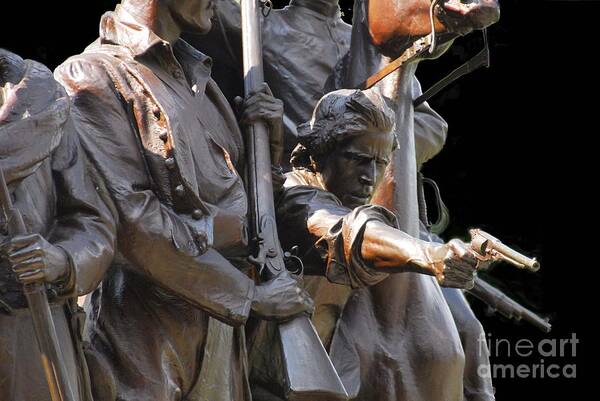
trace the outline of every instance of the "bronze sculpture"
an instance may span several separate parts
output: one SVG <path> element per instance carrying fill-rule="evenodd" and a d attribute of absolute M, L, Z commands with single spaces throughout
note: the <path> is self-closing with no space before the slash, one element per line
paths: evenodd
<path fill-rule="evenodd" d="M 338 70 L 346 68 L 350 58 L 351 27 L 342 21 L 337 0 L 313 1 L 295 0 L 282 10 L 271 10 L 263 20 L 263 43 L 265 62 L 265 77 L 277 96 L 284 100 L 286 115 L 285 155 L 289 156 L 296 143 L 296 125 L 309 119 L 316 101 L 323 93 L 323 86 L 339 61 Z M 239 19 L 239 4 L 234 0 L 222 0 L 217 3 L 217 20 L 212 32 L 207 36 L 188 35 L 189 42 L 212 56 L 218 69 L 215 79 L 227 89 L 226 94 L 231 98 L 240 92 L 239 81 L 231 78 L 240 75 L 241 26 Z M 468 344 L 476 344 L 483 330 L 462 295 L 452 289 L 442 289 L 451 311 L 460 330 L 462 342 L 468 350 L 465 377 L 465 393 L 469 400 L 494 399 L 490 379 L 478 377 L 477 369 L 480 364 L 490 364 L 485 353 L 480 353 Z M 439 152 L 445 141 L 447 126 L 444 120 L 424 102 L 414 108 L 414 144 L 416 161 L 419 166 Z M 413 75 L 411 91 L 413 99 L 421 95 L 420 84 Z M 362 38 L 358 36 L 354 39 L 358 44 Z M 471 396 L 476 393 L 485 394 Z"/>
<path fill-rule="evenodd" d="M 147 170 L 149 170 L 147 174 L 149 176 L 157 176 L 158 178 L 157 182 L 159 180 L 161 185 L 162 184 L 166 181 L 165 178 L 164 172 L 160 169 L 156 168 L 156 165 L 161 162 L 160 157 L 161 155 L 162 157 L 162 150 L 160 147 L 160 142 L 158 142 L 158 146 L 155 142 L 152 143 L 151 144 L 149 140 L 146 144 L 150 143 L 150 150 L 148 150 L 144 148 L 144 144 L 142 144 L 142 152 L 146 152 L 145 153 L 151 161 L 151 162 L 156 161 L 158 162 L 156 163 L 148 163 L 149 169 Z M 210 335 L 209 338 L 213 339 L 215 338 L 214 333 L 217 332 L 223 334 L 224 332 L 226 337 L 227 336 L 231 334 L 231 333 L 228 328 L 227 328 L 223 326 L 215 326 L 215 322 L 214 320 L 210 320 L 209 326 L 209 330 L 214 335 Z M 234 236 L 235 235 L 230 235 L 227 232 L 223 233 L 223 230 L 218 229 L 214 231 L 216 236 L 221 236 L 220 240 L 233 238 Z M 102 296 L 102 292 L 108 290 L 106 289 L 111 290 L 109 285 L 108 284 L 104 286 L 103 287 L 102 291 L 100 291 L 99 291 L 96 299 L 93 305 L 101 305 L 101 303 L 97 301 L 99 300 L 98 296 Z M 136 111 L 141 110 L 145 110 L 149 112 L 147 109 L 148 103 L 144 103 L 138 108 L 132 106 L 131 109 L 132 114 L 135 114 Z M 204 240 L 202 237 L 202 230 L 196 230 L 196 233 L 192 233 L 192 237 L 193 236 L 195 236 L 193 234 L 197 234 L 198 237 L 196 242 L 198 242 L 202 243 Z M 124 264 L 122 260 L 122 255 L 120 255 L 120 257 L 115 263 L 116 269 L 120 269 L 122 268 Z M 211 380 L 215 377 L 208 379 L 207 380 L 208 375 L 202 375 L 202 380 L 198 381 L 203 381 L 203 385 L 210 384 L 210 380 Z M 143 182 L 141 182 L 141 187 L 136 187 L 136 190 L 142 189 L 143 190 L 149 190 L 145 187 Z M 84 124 L 91 124 L 93 125 L 99 121 L 97 120 L 93 122 L 87 121 L 83 119 Z M 141 118 L 140 117 L 139 113 L 138 115 L 130 116 L 129 117 L 132 121 L 137 118 Z M 219 228 L 231 227 L 231 225 L 224 224 L 226 225 L 221 224 Z M 215 219 L 215 221 L 219 221 L 222 223 L 223 220 L 221 215 L 219 217 Z M 155 188 L 160 186 L 158 184 L 157 186 L 150 189 L 152 191 L 158 193 L 160 193 L 160 191 L 155 191 Z M 124 232 L 126 233 L 122 235 L 122 237 L 124 236 L 126 240 L 128 234 L 129 236 L 129 232 Z M 417 135 L 417 131 L 415 128 L 415 141 L 418 140 Z M 113 77 L 119 78 L 119 74 L 115 74 L 110 78 L 115 78 Z M 168 199 L 164 202 L 170 206 L 169 203 L 172 200 Z M 202 365 L 211 366 L 205 360 Z M 213 375 L 214 376 L 215 376 L 219 374 L 219 372 L 214 370 Z M 224 346 L 223 342 L 219 343 L 216 343 L 217 346 Z M 122 86 L 115 90 L 120 93 L 119 91 L 124 88 Z M 186 213 L 191 210 L 188 210 L 182 213 L 185 214 L 183 215 L 188 214 L 192 215 L 191 213 Z M 219 394 L 226 398 L 229 396 L 226 394 Z M 419 155 L 418 149 L 416 152 L 416 156 L 418 159 Z M 173 192 L 177 192 L 176 185 L 173 189 Z M 140 185 L 140 182 L 135 182 L 135 186 Z M 110 295 L 106 295 L 106 296 L 107 303 Z M 120 277 L 120 273 L 116 274 L 117 278 Z M 216 328 L 214 327 L 218 327 L 217 331 L 212 331 Z M 241 162 L 235 167 L 237 167 L 242 164 Z M 195 388 L 201 388 L 203 387 L 199 385 L 199 386 Z M 110 94 L 114 97 L 114 92 Z M 92 152 L 91 150 L 90 154 L 94 154 L 93 150 Z M 129 153 L 123 152 L 123 154 L 131 154 Z M 203 153 L 203 155 L 207 155 L 209 153 Z M 116 192 L 118 191 L 113 191 L 113 196 Z M 100 368 L 103 368 L 107 366 L 105 366 L 100 366 Z M 203 373 L 207 371 L 205 370 L 201 370 Z M 117 94 L 117 97 L 122 96 L 119 94 Z M 217 223 L 215 222 L 214 224 L 216 228 Z M 145 137 L 144 140 L 148 139 L 148 137 Z M 415 147 L 419 146 L 415 143 Z M 151 335 L 150 331 L 147 335 Z M 215 344 L 214 340 L 211 344 Z M 130 100 L 134 97 L 130 97 L 129 100 Z M 211 238 L 207 238 L 207 243 L 209 239 Z M 94 361 L 93 357 L 92 355 L 92 361 Z M 88 141 L 90 141 L 89 137 L 88 136 Z M 128 76 L 129 79 L 132 76 Z M 85 96 L 83 96 L 83 97 L 85 101 Z M 141 103 L 137 103 L 138 106 Z M 98 130 L 100 130 L 100 127 L 98 127 Z M 158 136 L 161 133 L 157 133 Z M 91 137 L 90 133 L 85 135 L 90 135 Z M 155 184 L 153 182 L 151 186 Z M 415 120 L 417 120 L 416 117 L 415 115 Z M 125 268 L 128 269 L 127 265 Z M 114 274 L 112 277 L 115 278 Z M 142 118 L 146 118 L 144 117 L 142 116 Z M 118 282 L 118 280 L 114 281 Z M 110 98 L 110 96 L 107 96 L 108 97 Z M 168 159 L 167 157 L 165 160 Z M 233 257 L 237 257 L 237 254 L 236 256 Z M 130 82 L 127 83 L 130 84 Z M 96 95 L 98 95 L 97 92 Z M 90 148 L 87 149 L 90 150 Z M 177 153 L 176 150 L 175 153 Z M 209 237 L 209 235 L 206 236 Z M 113 72 L 115 71 L 110 71 Z M 102 127 L 105 128 L 107 127 Z M 193 215 L 192 217 L 193 220 Z M 112 271 L 111 274 L 112 276 Z M 136 279 L 137 281 L 137 276 Z M 115 293 L 114 291 L 113 294 Z M 132 298 L 127 298 L 130 299 Z M 235 332 L 238 333 L 240 332 Z M 463 343 L 464 345 L 464 340 Z"/>
<path fill-rule="evenodd" d="M 100 24 L 100 38 L 83 53 L 68 60 L 54 73 L 73 98 L 75 120 L 80 127 L 83 144 L 105 182 L 119 212 L 118 253 L 110 273 L 93 296 L 87 333 L 91 338 L 93 353 L 89 356 L 96 400 L 152 400 L 204 399 L 241 400 L 250 398 L 246 383 L 245 341 L 243 326 L 251 310 L 258 316 L 275 319 L 289 317 L 310 310 L 312 303 L 293 279 L 278 278 L 257 286 L 251 278 L 253 267 L 248 261 L 246 229 L 247 198 L 242 177 L 244 169 L 244 143 L 236 117 L 215 83 L 210 78 L 210 59 L 178 38 L 182 31 L 207 32 L 211 27 L 212 1 L 173 2 L 166 0 L 124 0 L 114 12 L 105 13 Z M 270 126 L 274 163 L 281 155 L 281 104 L 263 91 L 248 99 L 243 121 L 263 120 Z"/>
<path fill-rule="evenodd" d="M 0 398 L 4 400 L 89 400 L 89 389 L 78 324 L 79 314 L 76 308 L 76 297 L 92 291 L 102 278 L 113 256 L 115 229 L 112 214 L 101 192 L 101 184 L 94 179 L 72 123 L 68 97 L 45 66 L 0 49 L 0 165 L 16 210 L 23 216 L 24 224 L 16 235 L 10 231 L 13 217 L 0 213 L 1 245 L 0 254 L 0 375 L 4 378 L 0 385 Z M 41 353 L 36 343 L 31 313 L 28 309 L 22 286 L 40 283 L 48 287 L 51 316 L 64 366 L 53 365 L 52 369 L 66 369 L 66 383 L 47 382 L 43 375 Z"/>

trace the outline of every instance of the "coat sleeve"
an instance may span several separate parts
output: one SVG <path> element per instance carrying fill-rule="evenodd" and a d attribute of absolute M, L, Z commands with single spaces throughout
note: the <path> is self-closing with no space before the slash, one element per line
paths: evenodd
<path fill-rule="evenodd" d="M 206 250 L 195 241 L 197 237 L 183 216 L 178 215 L 171 207 L 162 203 L 152 189 L 151 184 L 139 146 L 135 124 L 129 117 L 128 106 L 109 77 L 105 66 L 101 61 L 83 56 L 71 60 L 59 67 L 55 73 L 56 78 L 65 86 L 73 101 L 73 116 L 83 147 L 105 183 L 117 210 L 119 218 L 117 242 L 119 251 L 129 262 L 130 267 L 143 276 L 228 324 L 237 325 L 244 323 L 249 313 L 255 289 L 253 281 L 228 262 L 225 258 L 212 248 Z"/>
<path fill-rule="evenodd" d="M 444 145 L 447 136 L 448 126 L 445 120 L 425 102 L 414 109 L 414 129 L 417 166 L 419 168 L 426 162 L 431 159 L 440 152 Z M 414 100 L 422 94 L 421 85 L 415 76 L 412 85 L 412 96 Z"/>
<path fill-rule="evenodd" d="M 331 282 L 357 288 L 373 285 L 388 277 L 388 273 L 379 272 L 366 263 L 361 255 L 362 243 L 368 221 L 379 221 L 396 228 L 397 224 L 394 215 L 383 207 L 374 205 L 364 205 L 352 210 L 343 206 L 335 196 L 328 192 L 311 186 L 298 185 L 286 188 L 278 204 L 277 211 L 278 225 L 286 228 L 279 231 L 285 250 L 295 245 L 299 247 L 301 256 L 305 260 L 306 274 L 325 275 Z"/>
<path fill-rule="evenodd" d="M 78 296 L 86 294 L 94 290 L 103 278 L 114 256 L 116 236 L 116 228 L 114 210 L 106 192 L 101 190 L 102 184 L 93 172 L 81 147 L 76 133 L 73 128 L 73 123 L 68 121 L 60 146 L 53 154 L 53 176 L 57 197 L 57 216 L 49 237 L 50 242 L 61 248 L 67 253 L 71 266 L 71 272 L 68 282 L 63 284 L 60 292 L 62 296 Z"/>

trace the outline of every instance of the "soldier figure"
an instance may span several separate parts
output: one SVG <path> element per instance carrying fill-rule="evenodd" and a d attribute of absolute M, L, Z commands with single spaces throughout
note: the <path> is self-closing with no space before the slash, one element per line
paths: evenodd
<path fill-rule="evenodd" d="M 105 182 L 119 213 L 118 252 L 109 275 L 94 294 L 86 333 L 90 336 L 93 350 L 89 357 L 95 401 L 248 400 L 244 326 L 250 312 L 267 319 L 287 318 L 312 309 L 312 301 L 292 278 L 278 278 L 258 286 L 247 274 L 252 274 L 246 235 L 247 196 L 244 187 L 244 141 L 235 115 L 211 76 L 211 60 L 179 38 L 182 32 L 206 33 L 210 30 L 213 7 L 212 0 L 123 0 L 116 10 L 103 15 L 100 25 L 100 38 L 81 54 L 66 61 L 54 74 L 73 98 L 75 119 L 81 127 L 82 142 Z M 246 100 L 241 121 L 250 122 L 262 119 L 271 127 L 272 161 L 280 160 L 282 148 L 281 102 L 271 97 L 267 88 Z"/>
<path fill-rule="evenodd" d="M 0 48 L 0 166 L 14 200 L 14 205 L 22 214 L 28 234 L 10 237 L 4 213 L 0 213 L 0 395 L 1 400 L 38 401 L 51 400 L 49 388 L 44 375 L 31 317 L 23 290 L 23 285 L 39 282 L 47 284 L 51 311 L 71 387 L 76 400 L 90 400 L 77 322 L 76 298 L 95 289 L 108 267 L 113 255 L 115 229 L 112 214 L 100 194 L 101 184 L 91 180 L 92 174 L 71 120 L 68 96 L 46 67 L 34 61 L 25 60 Z"/>
<path fill-rule="evenodd" d="M 368 91 L 340 90 L 325 95 L 318 104 L 311 120 L 299 128 L 300 143 L 292 155 L 293 171 L 287 174 L 286 188 L 278 203 L 278 222 L 283 246 L 299 245 L 299 256 L 305 261 L 305 274 L 327 277 L 306 277 L 306 283 L 317 305 L 313 319 L 326 348 L 335 343 L 339 316 L 352 290 L 376 284 L 392 273 L 411 271 L 435 276 L 442 285 L 460 288 L 470 288 L 478 261 L 460 240 L 453 240 L 446 244 L 429 243 L 411 237 L 399 230 L 393 214 L 383 207 L 368 204 L 381 179 L 394 147 L 395 140 L 393 130 L 394 114 L 376 88 Z M 338 366 L 338 370 L 357 369 L 353 366 Z"/>

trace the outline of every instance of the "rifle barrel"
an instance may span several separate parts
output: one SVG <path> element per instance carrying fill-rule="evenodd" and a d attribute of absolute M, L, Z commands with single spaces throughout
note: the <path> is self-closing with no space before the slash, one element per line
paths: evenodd
<path fill-rule="evenodd" d="M 278 325 L 284 373 L 286 399 L 296 401 L 314 401 L 318 399 L 339 400 L 348 400 L 348 395 L 312 324 L 307 316 L 303 315 L 292 320 Z M 286 269 L 282 250 L 277 233 L 272 183 L 269 133 L 265 124 L 261 122 L 250 125 L 247 137 L 248 167 L 248 185 L 252 236 L 255 247 L 253 261 L 258 264 L 262 275 L 268 278 L 281 274 L 289 274 Z M 259 5 L 259 0 L 241 0 L 244 88 L 247 97 L 257 90 L 264 81 L 261 32 L 262 32 Z"/>

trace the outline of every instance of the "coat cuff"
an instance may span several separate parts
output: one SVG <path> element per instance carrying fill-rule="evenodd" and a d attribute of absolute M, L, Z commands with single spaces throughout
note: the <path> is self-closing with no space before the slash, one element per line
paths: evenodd
<path fill-rule="evenodd" d="M 68 262 L 68 273 L 62 278 L 58 281 L 52 284 L 52 287 L 56 293 L 58 298 L 68 298 L 77 297 L 79 294 L 79 289 L 76 284 L 77 282 L 77 268 L 73 258 L 66 248 L 58 244 L 59 245 L 54 245 L 58 248 L 61 249 L 67 258 Z"/>

